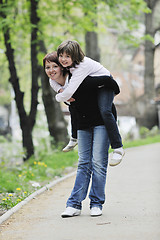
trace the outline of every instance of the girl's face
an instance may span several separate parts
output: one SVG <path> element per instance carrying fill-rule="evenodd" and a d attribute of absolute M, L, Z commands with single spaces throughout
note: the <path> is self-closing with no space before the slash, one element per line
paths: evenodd
<path fill-rule="evenodd" d="M 70 55 L 66 54 L 66 52 L 62 52 L 64 53 L 60 53 L 59 56 L 59 61 L 62 66 L 66 68 L 67 67 L 71 67 L 73 63 L 73 62 Z"/>
<path fill-rule="evenodd" d="M 61 67 L 54 62 L 50 62 L 46 61 L 45 66 L 45 71 L 48 77 L 57 82 L 59 82 L 59 79 L 63 76 L 63 72 Z"/>

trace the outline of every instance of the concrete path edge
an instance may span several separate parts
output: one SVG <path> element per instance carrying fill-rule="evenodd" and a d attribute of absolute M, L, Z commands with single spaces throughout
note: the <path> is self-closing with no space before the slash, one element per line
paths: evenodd
<path fill-rule="evenodd" d="M 70 177 L 74 176 L 76 173 L 76 171 L 75 171 L 71 173 L 66 175 L 66 176 L 60 178 L 53 181 L 36 191 L 30 195 L 25 199 L 9 210 L 4 214 L 0 217 L 0 224 L 1 224 L 5 221 L 10 218 L 10 216 L 16 212 L 23 206 L 29 202 L 31 200 L 42 193 L 54 186 L 60 182 L 64 181 L 65 180 Z"/>

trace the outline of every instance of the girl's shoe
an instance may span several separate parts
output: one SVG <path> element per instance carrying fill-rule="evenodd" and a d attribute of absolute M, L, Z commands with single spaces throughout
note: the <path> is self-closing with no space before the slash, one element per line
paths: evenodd
<path fill-rule="evenodd" d="M 125 154 L 124 150 L 121 146 L 121 148 L 114 149 L 112 157 L 109 164 L 111 166 L 115 166 L 119 164 L 122 160 L 122 159 Z"/>
<path fill-rule="evenodd" d="M 62 151 L 65 152 L 71 151 L 78 143 L 77 139 L 73 138 L 71 138 L 67 146 L 65 148 L 64 147 Z"/>
<path fill-rule="evenodd" d="M 61 215 L 62 218 L 72 217 L 75 216 L 79 216 L 81 214 L 81 210 L 71 207 L 67 207 L 63 213 Z"/>
<path fill-rule="evenodd" d="M 92 207 L 91 210 L 91 214 L 89 214 L 93 217 L 101 216 L 102 214 L 102 210 L 98 207 Z"/>

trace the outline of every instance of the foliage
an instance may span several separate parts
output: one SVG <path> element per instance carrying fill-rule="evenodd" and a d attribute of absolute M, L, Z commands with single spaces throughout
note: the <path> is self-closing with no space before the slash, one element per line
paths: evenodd
<path fill-rule="evenodd" d="M 0 62 L 0 71 L 3 67 L 5 70 L 3 74 L 3 83 L 1 83 L 4 89 L 7 84 L 7 93 L 9 97 L 8 81 L 9 77 L 5 55 L 4 39 L 3 37 L 2 30 L 5 26 L 9 27 L 11 37 L 10 41 L 15 53 L 15 63 L 20 82 L 20 88 L 24 94 L 25 109 L 29 112 L 31 97 L 31 68 L 30 45 L 30 34 L 32 29 L 37 28 L 38 30 L 38 38 L 36 41 L 44 40 L 48 51 L 55 50 L 61 41 L 68 38 L 72 38 L 76 39 L 80 42 L 82 47 L 84 47 L 84 35 L 86 31 L 101 31 L 103 27 L 105 33 L 107 28 L 116 28 L 119 37 L 129 43 L 137 43 L 136 37 L 130 32 L 138 28 L 139 18 L 139 14 L 149 11 L 144 1 L 140 0 L 119 1 L 115 0 L 112 1 L 108 0 L 87 0 L 89 1 L 81 0 L 73 0 L 69 1 L 65 0 L 48 0 L 44 1 L 40 0 L 37 2 L 39 3 L 37 12 L 40 19 L 38 26 L 30 23 L 30 1 L 20 0 L 11 1 L 13 0 L 4 1 L 6 0 L 1 0 L 0 21 L 0 40 L 1 38 L 0 48 L 4 51 L 1 53 L 3 58 Z M 42 63 L 43 56 L 39 48 L 38 51 L 39 63 Z M 98 24 L 98 28 L 96 27 L 95 20 Z M 5 14 L 5 18 L 1 17 Z M 7 101 L 7 97 L 3 102 Z"/>
<path fill-rule="evenodd" d="M 149 132 L 149 129 L 145 127 L 141 127 L 140 130 L 140 136 L 143 138 L 145 138 Z"/>
<path fill-rule="evenodd" d="M 139 133 L 140 131 L 140 137 L 142 138 L 151 137 L 149 136 L 154 136 L 158 135 L 159 131 L 158 127 L 156 126 L 154 127 L 150 130 L 149 129 L 145 127 L 141 127 Z"/>
<path fill-rule="evenodd" d="M 53 150 L 52 152 L 48 152 L 44 151 L 39 152 L 39 156 L 30 158 L 31 159 L 23 164 L 19 162 L 13 164 L 9 164 L 8 159 L 3 159 L 0 165 L 0 183 L 1 181 L 0 190 L 0 206 L 4 209 L 8 209 L 12 207 L 25 198 L 37 189 L 48 183 L 50 181 L 57 176 L 62 176 L 68 168 L 74 168 L 78 158 L 76 150 L 65 154 L 61 152 Z"/>
<path fill-rule="evenodd" d="M 113 1 L 109 1 L 105 0 L 107 1 L 102 1 L 102 4 L 100 4 L 101 17 L 100 18 L 102 23 L 109 28 L 116 30 L 118 38 L 121 42 L 121 43 L 126 44 L 129 46 L 138 47 L 141 42 L 143 41 L 142 36 L 137 36 L 137 31 L 140 27 L 140 23 L 143 22 L 143 17 L 144 13 L 149 13 L 150 11 L 145 2 L 146 1 L 140 0 L 136 0 L 122 1 L 124 0 L 116 1 L 118 0 Z"/>

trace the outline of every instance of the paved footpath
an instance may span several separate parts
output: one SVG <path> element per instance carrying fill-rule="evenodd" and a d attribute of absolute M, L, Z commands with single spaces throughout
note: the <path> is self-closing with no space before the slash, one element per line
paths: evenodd
<path fill-rule="evenodd" d="M 64 219 L 59 216 L 64 209 L 66 201 L 71 191 L 74 182 L 75 176 L 69 178 L 64 181 L 59 183 L 51 189 L 38 196 L 22 207 L 19 211 L 14 214 L 6 221 L 2 223 L 0 235 L 0 240 L 159 240 L 160 238 L 160 143 L 127 149 L 123 162 L 119 166 L 113 167 L 108 167 L 108 174 L 106 192 L 107 198 L 103 210 L 103 215 L 99 217 L 90 217 L 89 204 L 88 197 L 84 202 L 81 216 Z"/>

